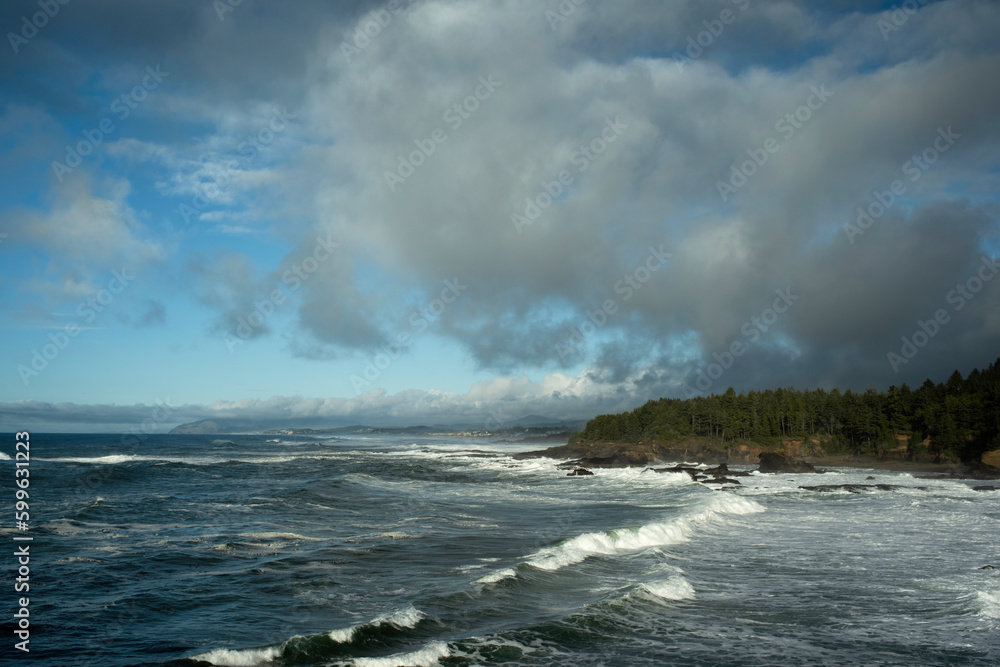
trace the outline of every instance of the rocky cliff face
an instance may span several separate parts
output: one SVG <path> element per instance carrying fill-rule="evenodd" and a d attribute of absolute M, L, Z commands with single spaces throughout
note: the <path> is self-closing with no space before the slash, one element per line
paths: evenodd
<path fill-rule="evenodd" d="M 984 453 L 981 460 L 983 464 L 996 468 L 1000 468 L 1000 449 L 999 449 Z"/>

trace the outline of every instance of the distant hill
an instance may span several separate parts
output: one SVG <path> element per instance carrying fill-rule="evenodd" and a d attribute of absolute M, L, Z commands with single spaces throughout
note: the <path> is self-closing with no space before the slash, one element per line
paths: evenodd
<path fill-rule="evenodd" d="M 216 421 L 206 419 L 196 422 L 180 425 L 170 431 L 171 434 L 217 434 L 222 432 L 219 425 Z"/>
<path fill-rule="evenodd" d="M 312 421 L 273 422 L 257 423 L 225 418 L 206 419 L 176 426 L 170 433 L 201 435 L 254 433 L 265 434 L 297 434 L 301 435 L 322 434 L 338 435 L 372 433 L 407 435 L 427 435 L 434 434 L 485 437 L 493 436 L 510 438 L 535 437 L 546 437 L 554 433 L 571 433 L 581 430 L 585 424 L 584 420 L 566 421 L 530 414 L 508 424 L 487 427 L 482 424 L 437 424 L 432 426 L 420 425 L 396 427 L 376 427 L 358 424 L 350 425 L 326 425 Z"/>

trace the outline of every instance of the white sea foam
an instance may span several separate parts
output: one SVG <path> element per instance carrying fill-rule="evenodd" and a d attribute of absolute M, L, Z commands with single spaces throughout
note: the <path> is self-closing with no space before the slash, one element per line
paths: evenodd
<path fill-rule="evenodd" d="M 688 581 L 678 575 L 669 579 L 660 581 L 648 582 L 642 585 L 640 590 L 658 598 L 675 601 L 695 599 L 695 591 Z"/>
<path fill-rule="evenodd" d="M 414 652 L 398 654 L 384 657 L 374 658 L 363 657 L 354 659 L 354 664 L 359 667 L 432 667 L 440 664 L 439 659 L 450 656 L 450 650 L 445 642 L 433 642 L 420 650 Z"/>
<path fill-rule="evenodd" d="M 530 556 L 527 564 L 546 570 L 556 570 L 566 566 L 578 563 L 593 555 L 612 555 L 638 551 L 649 547 L 664 546 L 686 542 L 699 526 L 719 519 L 724 515 L 744 515 L 762 512 L 764 507 L 752 500 L 729 494 L 716 493 L 710 500 L 690 513 L 667 522 L 652 523 L 642 526 L 602 532 L 585 533 L 555 546 L 543 549 Z"/>
<path fill-rule="evenodd" d="M 977 597 L 981 608 L 980 615 L 986 617 L 993 619 L 1000 619 L 1000 591 L 977 591 Z"/>
<path fill-rule="evenodd" d="M 218 649 L 202 654 L 194 656 L 190 659 L 206 662 L 222 667 L 253 667 L 271 662 L 280 656 L 282 652 L 282 646 L 278 646 L 237 650 L 225 649 Z"/>
<path fill-rule="evenodd" d="M 310 537 L 292 532 L 249 532 L 237 534 L 239 537 L 254 540 L 290 540 L 313 541 L 322 541 L 326 538 Z"/>
<path fill-rule="evenodd" d="M 4 452 L 0 452 L 0 460 L 11 460 L 11 457 L 5 453 Z"/>
<path fill-rule="evenodd" d="M 47 459 L 41 459 L 49 462 L 72 463 L 97 464 L 119 464 L 128 462 L 165 460 L 157 458 L 125 454 L 115 454 L 95 457 L 66 457 Z"/>
<path fill-rule="evenodd" d="M 474 581 L 473 584 L 486 584 L 495 583 L 504 579 L 518 576 L 517 575 L 516 570 L 509 568 L 504 568 L 490 573 Z"/>

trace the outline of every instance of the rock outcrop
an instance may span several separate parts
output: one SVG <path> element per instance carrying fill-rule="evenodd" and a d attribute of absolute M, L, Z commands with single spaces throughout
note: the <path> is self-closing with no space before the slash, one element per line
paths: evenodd
<path fill-rule="evenodd" d="M 791 460 L 786 458 L 780 454 L 772 452 L 764 452 L 759 455 L 760 462 L 759 473 L 814 473 L 818 472 L 815 467 L 805 461 Z"/>
<path fill-rule="evenodd" d="M 891 491 L 906 488 L 915 488 L 919 490 L 926 491 L 928 487 L 908 487 L 899 485 L 887 484 L 840 484 L 834 485 L 799 486 L 800 489 L 819 492 L 828 492 L 840 490 L 845 490 L 855 494 L 865 490 L 872 490 Z"/>
<path fill-rule="evenodd" d="M 1000 449 L 995 450 L 984 453 L 981 458 L 981 462 L 985 465 L 995 468 L 1000 468 Z"/>

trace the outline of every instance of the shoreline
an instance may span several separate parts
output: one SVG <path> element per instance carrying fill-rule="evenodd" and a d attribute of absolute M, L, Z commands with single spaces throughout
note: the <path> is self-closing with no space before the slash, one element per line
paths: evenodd
<path fill-rule="evenodd" d="M 854 468 L 913 473 L 939 473 L 948 475 L 964 477 L 971 473 L 969 465 L 957 463 L 939 463 L 908 461 L 884 461 L 877 458 L 863 455 L 830 455 L 818 457 L 804 457 L 800 460 L 818 467 Z"/>
<path fill-rule="evenodd" d="M 573 464 L 581 468 L 597 467 L 602 468 L 636 467 L 660 465 L 697 465 L 714 466 L 724 463 L 735 466 L 759 467 L 760 463 L 750 457 L 726 457 L 728 461 L 721 460 L 717 452 L 682 450 L 652 451 L 646 448 L 641 452 L 629 447 L 609 447 L 610 443 L 604 443 L 598 447 L 581 447 L 577 444 L 567 444 L 542 450 L 519 452 L 513 455 L 514 459 L 549 458 L 557 467 Z M 898 460 L 883 460 L 871 455 L 857 454 L 837 455 L 786 457 L 789 464 L 805 463 L 815 467 L 817 471 L 806 474 L 821 474 L 828 468 L 850 468 L 969 480 L 1000 480 L 1000 470 L 982 464 L 952 463 L 940 463 Z"/>

